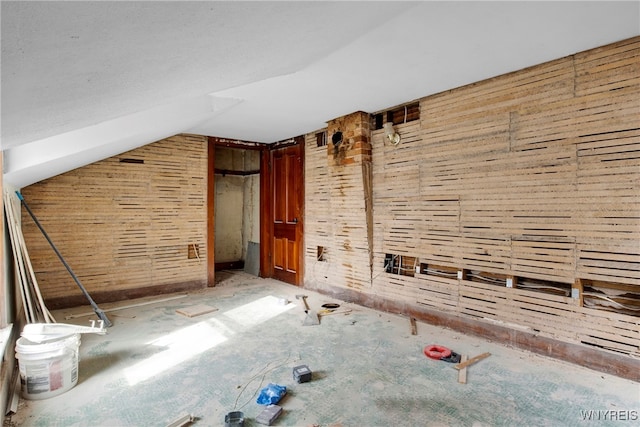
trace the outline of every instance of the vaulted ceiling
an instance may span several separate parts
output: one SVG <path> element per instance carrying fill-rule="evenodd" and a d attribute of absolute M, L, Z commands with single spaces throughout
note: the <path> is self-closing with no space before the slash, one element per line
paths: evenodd
<path fill-rule="evenodd" d="M 355 111 L 375 112 L 446 90 L 634 36 L 640 34 L 640 9 L 638 1 L 536 2 L 381 2 L 323 2 L 126 1 L 76 1 L 19 2 L 1 1 L 1 142 L 4 155 L 4 178 L 8 184 L 21 187 L 178 133 L 194 133 L 242 140 L 271 143 L 321 129 L 327 121 Z"/>

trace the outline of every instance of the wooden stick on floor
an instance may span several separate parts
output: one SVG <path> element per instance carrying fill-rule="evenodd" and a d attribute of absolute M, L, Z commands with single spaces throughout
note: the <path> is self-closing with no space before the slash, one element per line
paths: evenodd
<path fill-rule="evenodd" d="M 459 363 L 455 365 L 454 366 L 455 369 L 459 370 L 471 365 L 491 355 L 491 353 L 487 352 L 476 356 L 464 362 Z"/>
<path fill-rule="evenodd" d="M 189 295 L 187 294 L 180 295 L 159 299 L 136 303 L 129 305 L 121 306 L 103 310 L 105 312 L 109 312 L 147 305 L 163 302 L 186 297 Z M 65 316 L 65 320 L 88 316 L 95 314 L 94 312 L 83 312 L 85 313 L 73 314 Z"/>
<path fill-rule="evenodd" d="M 462 384 L 466 384 L 467 378 L 467 370 L 466 366 L 464 367 L 458 371 L 458 382 Z M 465 355 L 461 355 L 461 363 L 463 363 L 467 361 L 469 356 Z"/>

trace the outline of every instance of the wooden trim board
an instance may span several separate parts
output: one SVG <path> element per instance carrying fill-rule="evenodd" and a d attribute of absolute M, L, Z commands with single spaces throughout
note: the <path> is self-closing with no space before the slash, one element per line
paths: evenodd
<path fill-rule="evenodd" d="M 458 371 L 458 382 L 462 384 L 466 384 L 467 380 L 467 369 L 466 365 Z M 468 361 L 468 356 L 466 355 L 461 355 L 461 363 L 466 363 L 467 359 Z"/>
<path fill-rule="evenodd" d="M 472 358 L 465 361 L 462 361 L 454 366 L 455 369 L 459 370 L 464 369 L 473 364 L 485 358 L 489 357 L 492 354 L 488 352 L 485 352 Z"/>
<path fill-rule="evenodd" d="M 189 318 L 198 316 L 219 310 L 215 307 L 203 304 L 200 304 L 192 306 L 176 309 L 176 313 L 180 314 Z"/>

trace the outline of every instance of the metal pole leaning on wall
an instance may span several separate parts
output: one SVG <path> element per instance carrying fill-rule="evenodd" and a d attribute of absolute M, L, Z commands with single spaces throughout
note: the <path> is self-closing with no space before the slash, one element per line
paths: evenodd
<path fill-rule="evenodd" d="M 98 318 L 104 322 L 104 326 L 107 327 L 113 326 L 111 322 L 103 311 L 96 304 L 70 267 L 64 259 L 40 223 L 27 204 L 22 195 L 19 191 L 16 191 L 17 196 L 48 242 L 74 280 L 91 305 Z"/>

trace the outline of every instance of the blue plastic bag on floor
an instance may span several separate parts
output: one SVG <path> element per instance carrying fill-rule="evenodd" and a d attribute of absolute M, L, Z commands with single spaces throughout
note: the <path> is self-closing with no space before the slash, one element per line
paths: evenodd
<path fill-rule="evenodd" d="M 278 384 L 269 383 L 266 387 L 261 390 L 260 394 L 257 399 L 257 403 L 263 405 L 277 404 L 280 400 L 286 393 L 286 386 L 276 385 Z"/>

